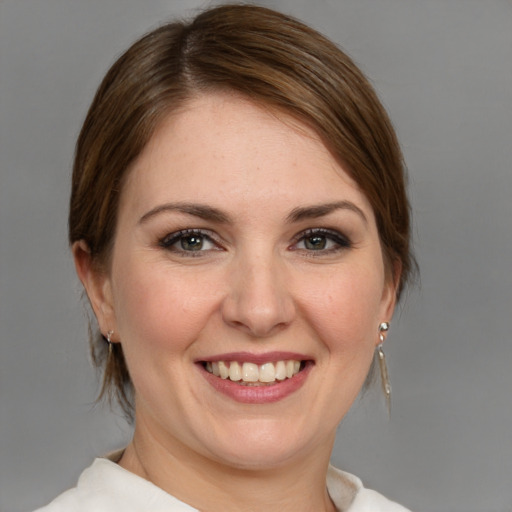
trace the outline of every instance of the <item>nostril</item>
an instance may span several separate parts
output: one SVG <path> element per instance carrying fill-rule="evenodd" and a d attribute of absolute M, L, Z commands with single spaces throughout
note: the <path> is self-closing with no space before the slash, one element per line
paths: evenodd
<path fill-rule="evenodd" d="M 254 322 L 249 321 L 246 323 L 239 321 L 228 321 L 227 323 L 232 327 L 243 332 L 252 338 L 266 338 L 272 336 L 281 331 L 287 328 L 289 324 L 286 322 L 278 322 L 280 323 L 258 321 Z"/>

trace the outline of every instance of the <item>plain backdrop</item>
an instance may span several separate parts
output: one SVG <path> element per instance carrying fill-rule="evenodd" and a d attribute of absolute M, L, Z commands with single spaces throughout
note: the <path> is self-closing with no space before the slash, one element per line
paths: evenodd
<path fill-rule="evenodd" d="M 340 428 L 333 463 L 361 477 L 365 483 L 418 512 L 510 512 L 512 507 L 512 2 L 504 0 L 278 0 L 259 3 L 294 14 L 334 39 L 356 60 L 374 83 L 397 128 L 409 169 L 416 253 L 421 267 L 422 285 L 412 289 L 396 315 L 386 345 L 393 387 L 393 411 L 389 420 L 377 390 L 358 401 Z M 66 221 L 70 170 L 75 139 L 97 85 L 111 63 L 135 38 L 169 18 L 190 15 L 209 3 L 189 0 L 0 0 L 0 333 L 1 339 L 0 510 L 7 512 L 26 511 L 42 505 L 73 483 L 94 457 L 126 444 L 130 431 L 121 416 L 93 403 L 99 386 L 89 362 L 84 311 L 66 240 Z"/>

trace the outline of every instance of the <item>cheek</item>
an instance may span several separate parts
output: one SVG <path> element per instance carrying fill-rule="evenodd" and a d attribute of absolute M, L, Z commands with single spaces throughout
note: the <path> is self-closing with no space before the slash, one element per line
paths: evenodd
<path fill-rule="evenodd" d="M 368 267 L 356 269 L 349 273 L 342 273 L 332 276 L 315 294 L 309 293 L 304 309 L 309 312 L 309 319 L 331 352 L 355 353 L 368 351 L 373 352 L 375 344 L 380 313 L 383 282 L 383 276 L 378 272 L 368 272 Z"/>
<path fill-rule="evenodd" d="M 177 275 L 164 266 L 128 261 L 118 267 L 120 270 L 119 277 L 115 282 L 119 285 L 114 289 L 115 309 L 119 333 L 126 352 L 138 352 L 151 346 L 150 354 L 165 352 L 169 353 L 182 351 L 185 347 L 192 343 L 202 328 L 213 306 L 214 296 L 198 292 L 204 289 L 204 283 L 200 286 L 192 276 L 181 276 Z"/>

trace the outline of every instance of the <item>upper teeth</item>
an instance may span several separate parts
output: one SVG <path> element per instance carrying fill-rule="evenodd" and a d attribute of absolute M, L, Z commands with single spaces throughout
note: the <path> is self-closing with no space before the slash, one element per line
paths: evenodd
<path fill-rule="evenodd" d="M 229 362 L 220 361 L 212 362 L 206 362 L 205 368 L 209 372 L 223 379 L 229 379 L 232 381 L 240 381 L 252 383 L 258 382 L 267 383 L 284 380 L 292 377 L 300 371 L 301 362 L 297 360 L 288 360 L 284 361 L 269 362 L 259 365 L 248 362 L 240 363 L 235 361 Z"/>

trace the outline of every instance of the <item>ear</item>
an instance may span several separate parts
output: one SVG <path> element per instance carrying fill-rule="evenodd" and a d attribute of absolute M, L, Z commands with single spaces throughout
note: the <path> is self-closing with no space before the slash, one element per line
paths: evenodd
<path fill-rule="evenodd" d="M 80 240 L 72 245 L 72 251 L 77 274 L 87 294 L 88 298 L 97 320 L 100 329 L 105 337 L 109 330 L 117 331 L 116 326 L 115 312 L 113 305 L 112 287 L 110 277 L 104 269 L 99 268 L 98 264 L 92 258 L 88 245 L 84 240 Z"/>
<path fill-rule="evenodd" d="M 397 298 L 397 292 L 400 282 L 402 267 L 401 262 L 397 259 L 393 263 L 388 276 L 386 275 L 383 291 L 381 306 L 382 322 L 391 322 L 396 304 Z"/>

